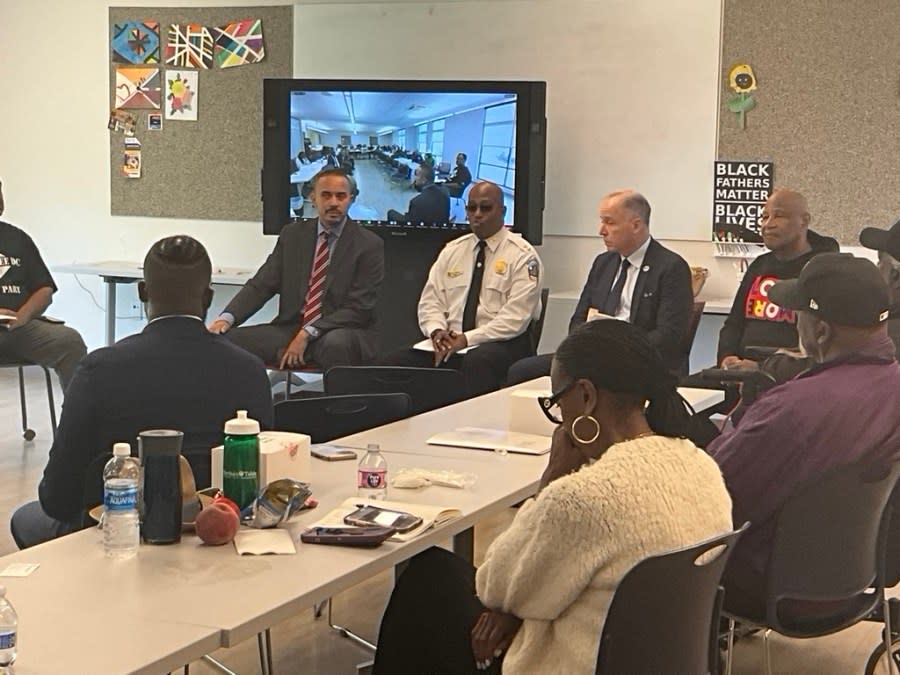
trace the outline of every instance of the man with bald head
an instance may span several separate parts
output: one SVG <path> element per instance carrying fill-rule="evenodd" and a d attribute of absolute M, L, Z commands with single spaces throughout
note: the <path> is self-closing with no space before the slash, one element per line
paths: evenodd
<path fill-rule="evenodd" d="M 503 192 L 496 184 L 482 180 L 470 189 L 466 206 L 471 232 L 448 243 L 441 252 L 431 269 L 419 302 L 418 319 L 423 335 L 428 339 L 429 351 L 409 349 L 384 357 L 383 364 L 425 367 L 448 367 L 460 370 L 464 376 L 467 394 L 472 397 L 502 387 L 509 365 L 535 353 L 528 327 L 540 314 L 542 264 L 534 248 L 519 235 L 509 232 L 504 226 L 505 209 Z"/>
<path fill-rule="evenodd" d="M 838 252 L 837 240 L 819 235 L 809 229 L 811 218 L 806 200 L 798 191 L 778 189 L 771 194 L 764 207 L 760 224 L 763 243 L 770 251 L 754 259 L 748 268 L 737 291 L 731 310 L 720 332 L 717 360 L 721 368 L 738 369 L 757 369 L 757 362 L 749 358 L 746 352 L 748 346 L 795 348 L 799 344 L 794 310 L 780 307 L 769 299 L 768 291 L 776 281 L 796 278 L 810 259 L 823 252 Z"/>
<path fill-rule="evenodd" d="M 569 333 L 590 319 L 611 317 L 629 322 L 645 330 L 650 341 L 674 373 L 683 374 L 687 372 L 689 351 L 686 339 L 693 301 L 690 267 L 679 255 L 664 247 L 651 237 L 649 228 L 651 208 L 646 198 L 635 190 L 619 190 L 606 195 L 600 203 L 598 232 L 608 250 L 595 258 L 569 326 Z M 517 363 L 510 370 L 507 384 L 513 384 L 549 374 L 553 354 L 544 354 Z"/>
<path fill-rule="evenodd" d="M 139 431 L 166 427 L 184 432 L 182 452 L 191 465 L 198 488 L 210 486 L 210 449 L 221 443 L 223 425 L 239 409 L 244 409 L 266 429 L 273 425 L 273 409 L 268 378 L 261 360 L 220 335 L 209 333 L 203 322 L 212 298 L 210 258 L 202 244 L 187 235 L 164 238 L 153 245 L 144 260 L 144 277 L 137 289 L 150 321 L 142 332 L 86 355 L 77 369 L 68 390 L 59 426 L 38 491 L 40 501 L 21 506 L 13 516 L 10 531 L 21 549 L 84 527 L 85 509 L 101 503 L 103 495 L 102 468 L 116 441 L 134 443 Z"/>

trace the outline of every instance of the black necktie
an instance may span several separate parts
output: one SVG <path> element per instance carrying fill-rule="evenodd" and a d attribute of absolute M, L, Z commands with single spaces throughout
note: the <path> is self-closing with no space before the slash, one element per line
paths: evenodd
<path fill-rule="evenodd" d="M 468 293 L 463 315 L 462 328 L 463 331 L 473 330 L 476 326 L 476 317 L 481 287 L 484 274 L 486 241 L 479 239 L 478 246 L 478 252 L 476 258 L 471 282 Z"/>
<path fill-rule="evenodd" d="M 627 258 L 622 258 L 618 276 L 605 302 L 602 310 L 604 314 L 615 316 L 618 309 L 621 304 L 621 298 L 627 277 L 627 272 L 630 264 Z"/>

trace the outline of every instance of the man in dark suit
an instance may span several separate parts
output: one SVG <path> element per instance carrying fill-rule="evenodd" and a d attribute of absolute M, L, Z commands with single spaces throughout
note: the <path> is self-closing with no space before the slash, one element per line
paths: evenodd
<path fill-rule="evenodd" d="M 622 190 L 607 195 L 600 204 L 600 233 L 608 250 L 595 259 L 569 326 L 570 332 L 588 320 L 610 318 L 627 321 L 645 330 L 650 341 L 673 372 L 685 375 L 688 365 L 688 352 L 686 340 L 693 302 L 690 268 L 683 259 L 654 240 L 649 232 L 650 206 L 645 197 L 632 190 Z M 550 374 L 551 353 L 520 360 L 509 369 L 507 384 L 514 384 Z"/>
<path fill-rule="evenodd" d="M 11 524 L 12 535 L 21 549 L 84 527 L 86 508 L 103 502 L 102 468 L 116 442 L 133 442 L 141 430 L 167 428 L 183 431 L 183 454 L 191 464 L 198 487 L 210 485 L 210 448 L 221 444 L 223 424 L 242 408 L 265 429 L 273 425 L 273 409 L 268 379 L 262 362 L 223 338 L 209 333 L 202 323 L 212 297 L 210 260 L 202 244 L 188 236 L 174 236 L 156 242 L 144 259 L 144 280 L 138 285 L 139 296 L 146 303 L 149 322 L 143 331 L 84 357 L 68 388 L 59 426 L 39 488 L 39 501 L 26 504 L 14 513 Z"/>
<path fill-rule="evenodd" d="M 420 176 L 423 183 L 421 193 L 410 200 L 407 213 L 401 213 L 393 209 L 388 210 L 387 220 L 403 223 L 445 223 L 449 221 L 450 199 L 448 191 L 443 185 L 434 183 L 434 166 L 427 164 L 421 164 L 417 170 L 417 181 Z"/>
<path fill-rule="evenodd" d="M 312 200 L 318 214 L 317 220 L 295 221 L 283 227 L 273 251 L 262 266 L 238 293 L 209 328 L 211 332 L 228 334 L 232 341 L 270 363 L 277 363 L 281 368 L 313 363 L 325 370 L 334 365 L 359 365 L 372 361 L 377 350 L 375 327 L 375 308 L 384 273 L 383 240 L 346 217 L 353 197 L 352 185 L 346 174 L 338 170 L 323 170 L 313 178 Z M 235 328 L 256 312 L 275 294 L 279 294 L 279 312 L 273 323 Z"/>

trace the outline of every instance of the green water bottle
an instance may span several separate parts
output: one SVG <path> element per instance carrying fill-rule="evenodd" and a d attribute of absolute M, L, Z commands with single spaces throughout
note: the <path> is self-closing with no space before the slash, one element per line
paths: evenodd
<path fill-rule="evenodd" d="M 248 418 L 246 410 L 238 410 L 236 418 L 227 421 L 224 428 L 223 487 L 226 496 L 236 502 L 241 510 L 250 505 L 258 495 L 259 459 L 259 435 L 260 429 L 258 421 Z"/>

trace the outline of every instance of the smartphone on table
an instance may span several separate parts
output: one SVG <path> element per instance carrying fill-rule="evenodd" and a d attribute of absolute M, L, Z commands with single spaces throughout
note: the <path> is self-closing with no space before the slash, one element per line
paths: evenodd
<path fill-rule="evenodd" d="M 398 533 L 407 533 L 422 524 L 422 518 L 406 512 L 391 510 L 372 505 L 365 505 L 359 504 L 357 509 L 344 518 L 345 524 L 363 527 L 376 525 L 395 529 Z"/>
<path fill-rule="evenodd" d="M 301 533 L 300 538 L 303 543 L 325 544 L 345 546 L 374 547 L 378 546 L 395 533 L 395 529 L 388 527 L 329 527 L 320 526 L 310 528 Z"/>
<path fill-rule="evenodd" d="M 357 459 L 357 453 L 350 449 L 333 445 L 321 444 L 311 445 L 310 451 L 313 457 L 327 461 L 337 461 Z"/>

